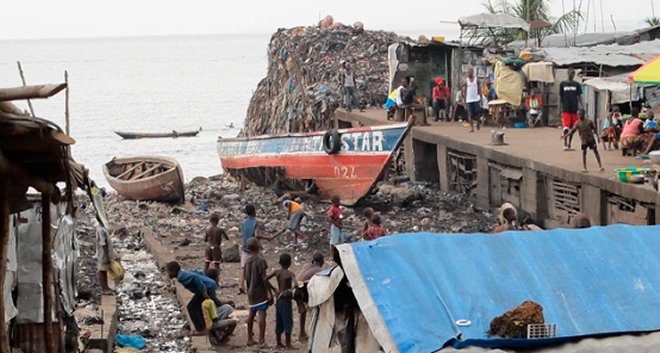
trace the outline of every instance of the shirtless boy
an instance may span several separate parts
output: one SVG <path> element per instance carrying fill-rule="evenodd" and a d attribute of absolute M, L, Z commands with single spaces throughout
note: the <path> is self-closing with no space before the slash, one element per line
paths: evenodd
<path fill-rule="evenodd" d="M 586 164 L 586 156 L 588 147 L 594 152 L 596 159 L 599 165 L 600 171 L 604 171 L 601 161 L 599 153 L 597 149 L 597 142 L 600 142 L 600 138 L 593 121 L 586 119 L 584 109 L 579 109 L 577 114 L 579 119 L 575 125 L 564 138 L 571 139 L 576 130 L 578 132 L 581 140 L 582 157 L 583 167 L 583 172 L 588 172 Z"/>
<path fill-rule="evenodd" d="M 229 239 L 224 229 L 218 227 L 219 220 L 219 216 L 217 213 L 213 213 L 210 217 L 210 221 L 211 225 L 206 232 L 204 241 L 208 244 L 205 251 L 205 270 L 209 269 L 212 265 L 219 270 L 222 259 L 221 246 L 222 238 Z"/>
<path fill-rule="evenodd" d="M 291 336 L 293 325 L 292 303 L 293 295 L 292 293 L 293 285 L 296 282 L 295 275 L 289 268 L 291 264 L 291 256 L 285 253 L 280 255 L 279 263 L 281 268 L 270 274 L 267 278 L 269 281 L 272 277 L 276 277 L 278 286 L 276 305 L 276 330 L 277 348 L 294 349 L 291 343 Z M 282 333 L 285 333 L 286 342 L 286 346 L 282 344 Z"/>

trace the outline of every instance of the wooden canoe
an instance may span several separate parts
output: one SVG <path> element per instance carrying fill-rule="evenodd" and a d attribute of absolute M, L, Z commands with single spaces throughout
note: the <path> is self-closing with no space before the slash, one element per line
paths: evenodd
<path fill-rule="evenodd" d="M 191 137 L 195 137 L 199 134 L 202 129 L 200 128 L 199 130 L 191 131 L 187 131 L 179 132 L 174 130 L 170 132 L 164 133 L 145 133 L 131 132 L 113 131 L 118 135 L 124 139 L 132 139 L 155 138 L 168 138 Z"/>
<path fill-rule="evenodd" d="M 141 156 L 128 158 L 114 158 L 103 166 L 104 174 L 108 182 L 119 194 L 128 199 L 135 200 L 150 200 L 182 204 L 185 198 L 183 172 L 179 164 L 176 160 L 164 157 Z"/>
<path fill-rule="evenodd" d="M 218 153 L 222 166 L 226 172 L 249 180 L 261 186 L 273 186 L 277 190 L 283 186 L 288 189 L 316 193 L 323 199 L 329 199 L 335 195 L 340 196 L 342 204 L 351 206 L 367 195 L 382 175 L 393 154 L 403 142 L 411 123 L 394 124 L 315 132 L 281 135 L 270 135 L 242 138 L 218 139 Z M 333 141 L 334 148 L 327 148 L 328 141 Z"/>

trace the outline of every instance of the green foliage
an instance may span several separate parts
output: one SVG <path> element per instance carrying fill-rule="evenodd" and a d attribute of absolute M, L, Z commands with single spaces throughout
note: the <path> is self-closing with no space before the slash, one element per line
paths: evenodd
<path fill-rule="evenodd" d="M 649 18 L 645 18 L 644 21 L 649 27 L 654 27 L 660 25 L 660 17 L 647 17 Z"/>
<path fill-rule="evenodd" d="M 487 0 L 483 5 L 487 11 L 493 14 L 504 14 L 528 21 L 542 21 L 550 24 L 549 28 L 536 29 L 531 31 L 530 37 L 535 40 L 537 45 L 541 45 L 543 38 L 549 34 L 562 33 L 566 33 L 572 31 L 582 18 L 582 14 L 578 10 L 568 12 L 557 18 L 550 15 L 548 7 L 549 0 L 495 0 Z M 483 45 L 508 43 L 517 40 L 525 39 L 527 34 L 523 31 L 518 29 L 494 29 L 492 30 L 472 30 L 469 34 L 475 42 Z"/>

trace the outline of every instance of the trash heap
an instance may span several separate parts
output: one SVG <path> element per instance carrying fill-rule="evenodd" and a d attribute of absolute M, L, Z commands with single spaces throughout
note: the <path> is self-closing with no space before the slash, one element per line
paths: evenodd
<path fill-rule="evenodd" d="M 332 123 L 335 111 L 340 105 L 338 83 L 338 74 L 341 60 L 350 62 L 355 73 L 362 107 L 382 107 L 387 99 L 389 71 L 387 60 L 388 46 L 396 42 L 410 40 L 390 32 L 363 30 L 363 23 L 357 22 L 352 26 L 335 23 L 329 15 L 315 27 L 297 27 L 289 29 L 280 29 L 272 36 L 268 49 L 268 64 L 267 75 L 258 85 L 250 101 L 242 135 L 251 136 L 255 135 L 288 132 L 314 131 L 328 128 Z"/>

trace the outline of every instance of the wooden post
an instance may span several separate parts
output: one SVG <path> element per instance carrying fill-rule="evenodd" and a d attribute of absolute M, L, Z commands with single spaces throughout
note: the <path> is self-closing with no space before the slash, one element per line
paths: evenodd
<path fill-rule="evenodd" d="M 70 136 L 70 127 L 69 106 L 69 94 L 68 75 L 68 71 L 65 70 L 64 75 L 65 82 L 67 86 L 66 85 L 65 96 L 65 130 L 66 134 Z"/>
<path fill-rule="evenodd" d="M 42 193 L 42 272 L 43 294 L 44 322 L 45 343 L 46 353 L 56 353 L 54 342 L 52 311 L 52 291 L 53 287 L 51 277 L 52 273 L 51 244 L 51 225 L 50 202 L 50 194 Z"/>
<path fill-rule="evenodd" d="M 9 195 L 4 191 L 10 189 L 9 180 L 5 174 L 0 173 L 0 235 L 1 239 L 0 244 L 0 282 L 1 286 L 0 295 L 0 353 L 10 353 L 8 331 L 8 329 L 5 318 L 5 308 L 4 287 L 6 270 L 8 241 L 9 239 L 9 218 L 10 212 Z"/>
<path fill-rule="evenodd" d="M 20 61 L 17 61 L 17 64 L 19 72 L 22 82 L 23 86 L 27 86 L 22 67 Z M 32 116 L 35 117 L 35 113 L 32 105 L 30 100 L 28 99 L 27 98 L 27 102 Z"/>

